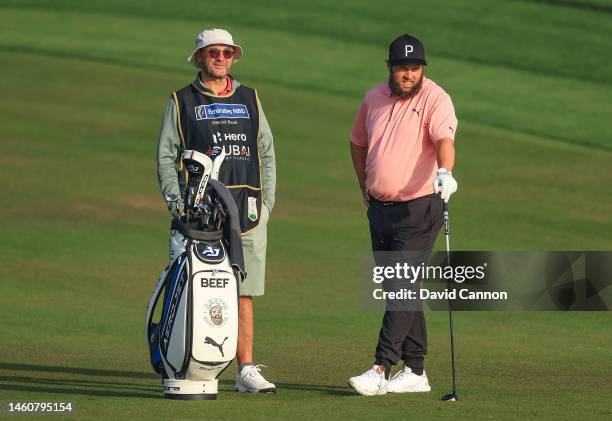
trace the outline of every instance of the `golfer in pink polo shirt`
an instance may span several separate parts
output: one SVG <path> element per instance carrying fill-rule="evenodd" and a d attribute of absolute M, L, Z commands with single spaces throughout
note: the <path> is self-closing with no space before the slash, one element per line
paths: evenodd
<path fill-rule="evenodd" d="M 418 39 L 409 35 L 401 35 L 390 44 L 388 61 L 389 80 L 367 91 L 356 117 L 350 138 L 351 151 L 354 167 L 368 212 L 372 246 L 377 266 L 390 264 L 383 252 L 417 252 L 421 262 L 428 259 L 443 221 L 443 205 L 457 189 L 457 183 L 451 173 L 455 159 L 454 143 L 457 121 L 450 96 L 437 84 L 423 75 L 426 63 L 424 47 Z M 361 375 L 350 378 L 349 383 L 358 393 L 369 396 L 388 393 L 427 392 L 431 390 L 424 368 L 424 360 L 427 350 L 427 341 L 425 320 L 420 300 L 412 303 L 415 308 L 395 307 L 387 299 L 387 308 L 384 315 L 374 358 L 374 366 Z M 400 359 L 404 361 L 404 368 L 389 380 L 391 369 Z M 418 292 L 419 280 L 415 284 Z"/>

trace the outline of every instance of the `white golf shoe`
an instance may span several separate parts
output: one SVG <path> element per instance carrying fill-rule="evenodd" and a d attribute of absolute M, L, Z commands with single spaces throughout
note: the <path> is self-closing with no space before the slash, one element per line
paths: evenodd
<path fill-rule="evenodd" d="M 367 396 L 383 395 L 387 393 L 387 386 L 389 382 L 385 377 L 385 373 L 384 366 L 380 365 L 374 365 L 373 367 L 362 374 L 358 376 L 352 377 L 348 380 L 348 384 L 357 392 L 362 395 Z"/>
<path fill-rule="evenodd" d="M 266 367 L 262 365 L 249 365 L 242 368 L 237 374 L 236 379 L 235 390 L 239 392 L 262 393 L 276 393 L 276 385 L 267 381 L 261 374 L 261 367 Z"/>
<path fill-rule="evenodd" d="M 431 388 L 428 382 L 427 376 L 425 370 L 421 376 L 414 374 L 409 367 L 403 367 L 405 368 L 394 375 L 389 382 L 388 387 L 388 392 L 393 393 L 425 392 L 431 391 Z"/>

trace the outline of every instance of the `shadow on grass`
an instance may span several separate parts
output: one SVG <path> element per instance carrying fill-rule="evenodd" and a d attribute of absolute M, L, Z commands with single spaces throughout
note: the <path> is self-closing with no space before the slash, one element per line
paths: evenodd
<path fill-rule="evenodd" d="M 357 396 L 357 394 L 347 387 L 345 387 L 326 385 L 300 384 L 282 383 L 274 382 L 280 394 L 284 390 L 293 390 L 313 392 L 319 392 L 323 394 L 338 396 Z M 220 386 L 233 390 L 235 384 L 233 380 L 222 380 L 220 380 Z"/>
<path fill-rule="evenodd" d="M 110 370 L 73 367 L 51 366 L 28 364 L 0 362 L 0 369 L 10 370 L 43 372 L 64 373 L 83 375 L 98 376 L 121 377 L 151 379 L 156 379 L 158 378 L 157 374 L 131 371 Z"/>
<path fill-rule="evenodd" d="M 81 380 L 62 378 L 47 378 L 18 376 L 0 376 L 0 382 L 24 383 L 31 384 L 64 385 L 64 386 L 71 385 L 81 387 L 103 387 L 111 389 L 124 389 L 128 387 L 145 391 L 157 390 L 161 389 L 159 385 L 153 385 L 122 382 L 113 382 L 94 380 Z M 0 389 L 3 387 L 0 383 Z"/>
<path fill-rule="evenodd" d="M 24 375 L 6 375 L 0 376 L 0 390 L 40 393 L 51 393 L 60 394 L 108 397 L 124 397 L 158 399 L 163 399 L 160 383 L 153 385 L 149 382 L 143 383 L 137 383 L 138 379 L 147 380 L 155 380 L 159 381 L 159 377 L 151 373 L 71 367 L 52 366 L 12 363 L 0 363 L 0 369 L 25 372 Z M 133 381 L 113 381 L 77 378 L 77 376 L 102 377 L 115 377 L 129 379 Z M 71 375 L 58 378 L 39 377 L 40 373 L 55 373 Z"/>
<path fill-rule="evenodd" d="M 158 376 L 152 373 L 72 367 L 53 366 L 0 362 L 0 370 L 6 370 L 28 372 L 21 375 L 0 375 L 0 390 L 7 390 L 40 393 L 73 394 L 78 395 L 112 397 L 125 397 L 163 399 L 162 391 Z M 284 390 L 306 391 L 336 396 L 357 396 L 354 392 L 347 387 L 328 385 L 276 383 L 280 393 Z M 115 381 L 77 378 L 76 376 L 105 377 L 115 377 L 129 379 L 133 381 Z M 220 379 L 220 386 L 225 389 L 233 390 L 235 381 L 227 379 Z M 55 373 L 72 375 L 76 377 L 64 376 L 60 378 L 38 377 L 38 373 Z M 138 383 L 139 379 L 147 381 L 146 383 Z M 157 381 L 153 386 L 149 381 Z"/>
<path fill-rule="evenodd" d="M 164 399 L 163 395 L 161 392 L 161 386 L 157 393 L 145 393 L 133 392 L 128 390 L 118 391 L 94 390 L 89 390 L 73 388 L 69 388 L 59 384 L 57 388 L 41 387 L 32 384 L 24 385 L 0 384 L 0 390 L 18 391 L 22 392 L 39 393 L 49 393 L 61 395 L 71 395 L 94 396 L 102 397 L 133 398 L 156 399 Z"/>

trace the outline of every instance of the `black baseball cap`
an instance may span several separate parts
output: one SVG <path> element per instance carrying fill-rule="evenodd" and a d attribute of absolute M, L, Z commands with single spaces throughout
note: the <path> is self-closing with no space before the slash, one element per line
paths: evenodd
<path fill-rule="evenodd" d="M 425 58 L 425 50 L 422 43 L 416 38 L 408 34 L 404 34 L 393 41 L 389 47 L 389 56 L 388 61 L 390 65 L 413 64 L 420 64 L 427 65 L 427 62 Z"/>

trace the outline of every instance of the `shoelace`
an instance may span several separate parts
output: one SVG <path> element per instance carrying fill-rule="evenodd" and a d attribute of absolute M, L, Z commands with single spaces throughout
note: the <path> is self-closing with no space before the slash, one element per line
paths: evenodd
<path fill-rule="evenodd" d="M 418 377 L 421 377 L 411 372 L 407 372 L 403 370 L 399 372 L 398 371 L 397 378 L 399 381 L 405 377 L 409 377 L 412 373 L 413 374 Z"/>
<path fill-rule="evenodd" d="M 257 364 L 259 365 L 250 366 L 252 367 L 257 371 L 249 370 L 248 373 L 252 376 L 259 374 L 261 372 L 261 368 L 267 368 L 267 366 L 262 364 Z"/>
<path fill-rule="evenodd" d="M 406 371 L 402 371 L 404 370 L 400 371 L 396 378 L 398 380 L 404 379 L 402 378 L 408 375 L 408 373 L 404 372 Z"/>
<path fill-rule="evenodd" d="M 260 373 L 261 373 L 261 367 L 265 368 L 268 366 L 261 364 L 257 364 L 259 365 L 251 366 L 255 370 L 248 370 L 247 373 L 247 377 L 251 379 L 257 377 L 261 377 L 261 380 L 266 381 Z"/>

